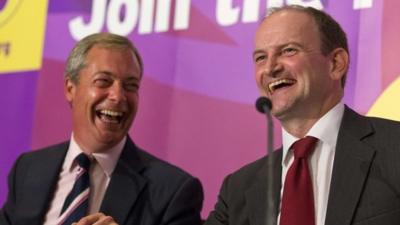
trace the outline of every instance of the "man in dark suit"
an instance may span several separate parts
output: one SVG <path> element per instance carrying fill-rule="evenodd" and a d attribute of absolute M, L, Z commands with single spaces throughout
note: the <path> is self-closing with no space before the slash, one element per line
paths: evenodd
<path fill-rule="evenodd" d="M 206 225 L 256 225 L 265 224 L 267 208 L 267 189 L 268 157 L 272 157 L 274 162 L 274 199 L 276 203 L 277 224 L 306 225 L 314 224 L 319 225 L 391 225 L 400 224 L 400 142 L 399 138 L 400 126 L 398 122 L 361 116 L 346 106 L 341 102 L 349 60 L 349 55 L 346 36 L 339 24 L 327 14 L 316 9 L 297 6 L 286 6 L 273 10 L 262 22 L 256 32 L 254 58 L 257 84 L 262 94 L 272 101 L 272 114 L 282 123 L 282 132 L 283 146 L 271 155 L 260 159 L 227 176 L 224 181 L 214 210 L 209 215 Z M 310 154 L 305 156 L 297 156 L 296 142 L 308 138 L 316 140 Z M 302 175 L 294 178 L 293 168 Z M 300 170 L 300 160 L 305 163 L 304 170 Z M 302 180 L 304 183 L 295 183 L 296 179 Z M 307 201 L 297 202 L 298 198 Z"/>
<path fill-rule="evenodd" d="M 150 155 L 136 146 L 128 136 L 128 131 L 135 117 L 138 106 L 138 96 L 143 67 L 140 55 L 134 46 L 127 38 L 117 35 L 101 33 L 88 36 L 77 43 L 68 59 L 65 72 L 65 95 L 72 109 L 73 129 L 70 141 L 40 150 L 23 154 L 16 162 L 9 176 L 9 191 L 7 200 L 0 212 L 0 225 L 68 224 L 75 223 L 80 225 L 97 224 L 178 225 L 201 224 L 200 211 L 202 206 L 203 196 L 201 182 L 182 170 Z"/>

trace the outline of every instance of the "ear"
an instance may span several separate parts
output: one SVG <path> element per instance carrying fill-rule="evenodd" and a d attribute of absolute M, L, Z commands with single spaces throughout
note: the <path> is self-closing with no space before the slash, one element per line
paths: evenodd
<path fill-rule="evenodd" d="M 74 82 L 68 77 L 64 79 L 64 92 L 66 99 L 69 103 L 71 106 L 75 95 L 76 88 L 76 84 L 74 84 Z"/>
<path fill-rule="evenodd" d="M 349 66 L 349 56 L 345 49 L 341 48 L 336 48 L 330 53 L 331 57 L 331 68 L 330 75 L 333 80 L 341 80 L 343 76 L 345 76 Z"/>

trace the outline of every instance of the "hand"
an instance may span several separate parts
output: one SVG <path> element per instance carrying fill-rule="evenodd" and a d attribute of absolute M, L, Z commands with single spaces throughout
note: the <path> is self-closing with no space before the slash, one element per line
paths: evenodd
<path fill-rule="evenodd" d="M 84 217 L 77 222 L 72 224 L 73 225 L 118 225 L 111 216 L 107 216 L 102 213 L 96 213 L 94 214 L 89 215 L 85 217 Z"/>

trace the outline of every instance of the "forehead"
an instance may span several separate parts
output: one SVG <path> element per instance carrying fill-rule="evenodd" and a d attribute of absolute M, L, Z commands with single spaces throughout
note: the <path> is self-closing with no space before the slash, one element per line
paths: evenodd
<path fill-rule="evenodd" d="M 277 11 L 264 19 L 258 29 L 256 33 L 255 40 L 255 47 L 270 46 L 284 44 L 290 42 L 295 42 L 301 44 L 320 44 L 319 36 L 319 32 L 316 24 L 314 20 L 311 16 L 304 12 L 292 9 L 287 9 L 285 10 Z"/>
<path fill-rule="evenodd" d="M 92 60 L 100 60 L 104 59 L 109 60 L 122 60 L 122 58 L 124 62 L 134 62 L 135 64 L 139 64 L 136 55 L 129 48 L 117 47 L 111 47 L 109 46 L 107 47 L 99 45 L 94 45 L 89 49 L 87 53 L 86 58 L 87 61 Z"/>
<path fill-rule="evenodd" d="M 127 73 L 139 76 L 141 71 L 140 65 L 138 60 L 135 54 L 130 49 L 126 48 L 111 48 L 107 47 L 107 48 L 99 46 L 93 46 L 89 51 L 86 58 L 85 62 L 86 66 L 92 67 L 95 70 L 101 70 L 108 71 L 112 73 Z"/>

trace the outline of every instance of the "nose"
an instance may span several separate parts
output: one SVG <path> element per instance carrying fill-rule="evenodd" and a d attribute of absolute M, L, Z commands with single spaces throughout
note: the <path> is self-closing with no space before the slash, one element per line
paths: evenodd
<path fill-rule="evenodd" d="M 282 71 L 283 67 L 281 63 L 280 62 L 279 58 L 275 56 L 270 56 L 270 57 L 265 64 L 263 72 L 263 76 L 266 76 L 274 78 L 278 77 L 280 72 Z"/>
<path fill-rule="evenodd" d="M 108 98 L 113 101 L 117 103 L 122 102 L 126 100 L 126 96 L 125 91 L 123 85 L 119 82 L 114 82 L 112 86 L 110 87 L 109 92 Z"/>

